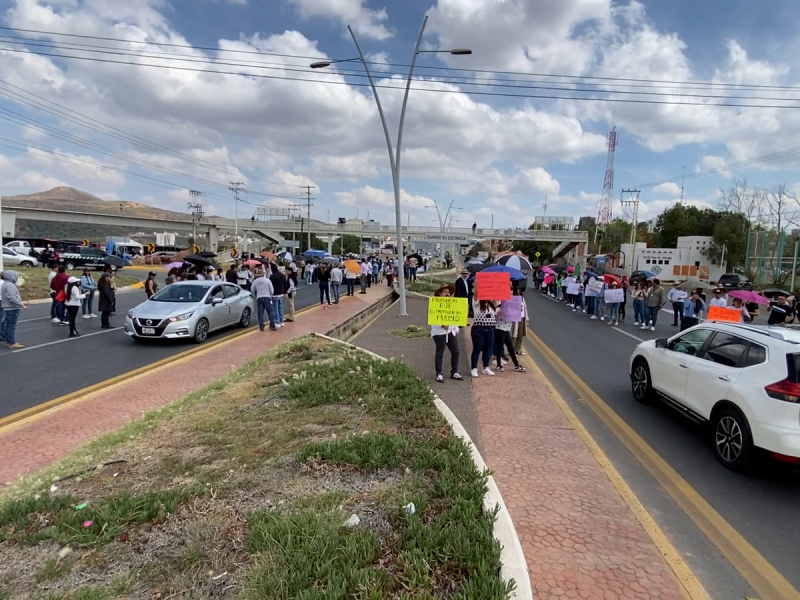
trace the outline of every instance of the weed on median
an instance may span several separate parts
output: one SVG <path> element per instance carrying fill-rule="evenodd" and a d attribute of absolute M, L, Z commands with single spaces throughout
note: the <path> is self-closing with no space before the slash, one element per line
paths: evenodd
<path fill-rule="evenodd" d="M 156 597 L 331 600 L 336 599 L 414 599 L 503 600 L 514 586 L 500 579 L 500 549 L 491 532 L 494 515 L 482 509 L 486 477 L 476 469 L 464 444 L 454 437 L 433 404 L 431 390 L 402 363 L 376 361 L 356 349 L 311 337 L 295 340 L 251 362 L 216 383 L 85 447 L 61 464 L 0 496 L 0 589 L 10 597 L 35 597 L 56 600 Z M 116 459 L 127 461 L 97 468 L 51 485 L 52 481 Z"/>

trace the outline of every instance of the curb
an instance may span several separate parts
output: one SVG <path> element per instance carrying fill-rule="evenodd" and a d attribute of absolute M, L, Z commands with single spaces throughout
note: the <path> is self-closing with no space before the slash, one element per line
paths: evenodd
<path fill-rule="evenodd" d="M 516 588 L 511 594 L 510 598 L 522 600 L 532 600 L 533 596 L 527 564 L 517 533 L 505 503 L 492 475 L 487 476 L 487 488 L 484 498 L 484 507 L 487 512 L 499 506 L 494 528 L 495 539 L 501 544 L 501 575 L 505 581 L 515 580 Z M 483 458 L 460 421 L 443 401 L 432 391 L 434 398 L 434 404 L 451 427 L 453 434 L 462 439 L 469 448 L 474 463 L 480 472 L 489 471 Z M 314 336 L 339 343 L 359 350 L 370 356 L 383 361 L 390 360 L 351 343 L 335 339 L 323 334 L 313 333 Z"/>

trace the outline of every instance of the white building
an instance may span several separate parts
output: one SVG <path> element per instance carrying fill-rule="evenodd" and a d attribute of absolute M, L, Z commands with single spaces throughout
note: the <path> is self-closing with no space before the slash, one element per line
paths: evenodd
<path fill-rule="evenodd" d="M 697 279 L 716 282 L 726 271 L 726 264 L 716 265 L 711 263 L 710 259 L 706 256 L 706 251 L 712 246 L 712 238 L 708 236 L 686 236 L 677 238 L 677 248 L 647 248 L 645 244 L 640 242 L 635 244 L 635 248 L 630 244 L 623 244 L 620 249 L 624 255 L 625 265 L 633 265 L 631 271 L 644 270 L 653 272 L 662 279 L 680 281 L 688 279 Z"/>

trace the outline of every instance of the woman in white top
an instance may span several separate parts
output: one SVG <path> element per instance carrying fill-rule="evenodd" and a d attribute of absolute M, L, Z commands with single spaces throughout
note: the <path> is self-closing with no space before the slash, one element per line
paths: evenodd
<path fill-rule="evenodd" d="M 736 310 L 740 312 L 740 323 L 748 322 L 752 321 L 752 317 L 744 304 L 742 299 L 738 298 L 733 298 L 733 305 L 729 308 Z"/>
<path fill-rule="evenodd" d="M 496 374 L 490 369 L 491 358 L 493 354 L 494 346 L 496 318 L 496 305 L 493 300 L 473 300 L 474 315 L 472 326 L 470 330 L 473 348 L 471 356 L 471 377 L 478 377 L 478 360 L 482 353 L 483 373 L 490 376 Z"/>
<path fill-rule="evenodd" d="M 66 297 L 65 304 L 68 315 L 69 325 L 70 329 L 69 336 L 71 338 L 80 336 L 76 329 L 76 319 L 78 312 L 81 308 L 83 299 L 85 295 L 81 291 L 81 287 L 80 280 L 76 277 L 70 277 L 65 289 Z"/>
<path fill-rule="evenodd" d="M 506 302 L 500 302 L 496 315 L 495 336 L 495 343 L 496 369 L 501 372 L 505 370 L 502 363 L 503 346 L 507 350 L 513 363 L 517 372 L 524 372 L 527 370 L 520 365 L 517 356 L 510 333 L 514 322 L 505 320 L 504 317 L 503 307 Z"/>
<path fill-rule="evenodd" d="M 459 326 L 449 326 L 433 325 L 431 328 L 431 335 L 435 344 L 435 360 L 436 382 L 444 382 L 444 377 L 442 372 L 445 347 L 450 351 L 451 361 L 451 366 L 450 375 L 452 379 L 459 380 L 464 379 L 458 372 L 459 359 L 460 353 L 457 338 L 459 331 Z M 448 284 L 442 286 L 434 292 L 434 296 L 441 297 L 449 297 L 453 295 L 455 290 L 453 286 Z"/>

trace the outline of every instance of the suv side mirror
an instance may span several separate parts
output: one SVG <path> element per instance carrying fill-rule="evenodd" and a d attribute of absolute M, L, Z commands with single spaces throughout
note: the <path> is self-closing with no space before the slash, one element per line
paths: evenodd
<path fill-rule="evenodd" d="M 666 338 L 660 338 L 655 340 L 655 344 L 656 348 L 660 348 L 662 349 L 666 348 L 668 343 L 668 339 Z"/>

